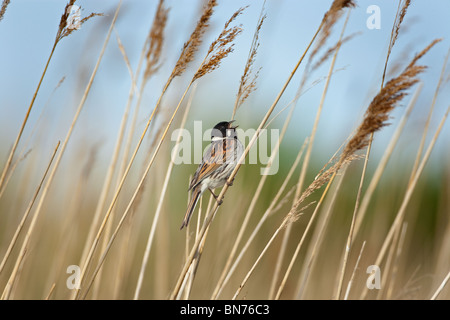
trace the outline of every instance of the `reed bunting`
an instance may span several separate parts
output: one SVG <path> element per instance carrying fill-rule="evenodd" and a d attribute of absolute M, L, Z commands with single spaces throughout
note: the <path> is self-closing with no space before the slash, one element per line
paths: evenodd
<path fill-rule="evenodd" d="M 217 124 L 213 129 L 211 135 L 211 143 L 203 155 L 202 161 L 199 165 L 190 183 L 189 190 L 192 190 L 191 198 L 182 224 L 180 229 L 188 225 L 190 218 L 197 203 L 200 197 L 204 191 L 209 190 L 216 199 L 216 201 L 218 196 L 214 194 L 213 189 L 220 187 L 224 185 L 234 169 L 243 153 L 244 147 L 237 137 L 236 130 L 237 126 L 231 126 L 234 121 L 224 121 Z"/>

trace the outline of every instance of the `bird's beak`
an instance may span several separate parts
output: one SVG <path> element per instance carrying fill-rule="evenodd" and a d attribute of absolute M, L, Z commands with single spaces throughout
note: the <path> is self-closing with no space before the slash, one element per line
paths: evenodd
<path fill-rule="evenodd" d="M 235 127 L 231 126 L 234 121 L 235 123 L 235 120 L 231 120 L 233 121 L 229 121 L 228 124 L 229 129 L 235 129 L 239 126 L 238 125 L 234 126 Z"/>

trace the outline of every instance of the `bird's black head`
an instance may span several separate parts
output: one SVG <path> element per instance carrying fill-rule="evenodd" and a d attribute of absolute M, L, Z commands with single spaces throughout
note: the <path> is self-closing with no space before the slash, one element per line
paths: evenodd
<path fill-rule="evenodd" d="M 221 139 L 226 138 L 235 138 L 237 137 L 236 130 L 237 126 L 231 126 L 234 121 L 223 121 L 216 124 L 211 133 L 211 140 Z"/>

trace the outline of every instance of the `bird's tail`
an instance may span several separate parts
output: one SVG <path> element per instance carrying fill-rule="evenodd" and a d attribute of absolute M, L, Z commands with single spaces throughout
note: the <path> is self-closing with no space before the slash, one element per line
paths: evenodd
<path fill-rule="evenodd" d="M 191 199 L 186 212 L 183 222 L 180 228 L 180 231 L 184 227 L 188 225 L 190 218 L 197 203 L 200 197 L 201 193 L 199 189 L 197 188 L 195 188 L 191 197 Z"/>

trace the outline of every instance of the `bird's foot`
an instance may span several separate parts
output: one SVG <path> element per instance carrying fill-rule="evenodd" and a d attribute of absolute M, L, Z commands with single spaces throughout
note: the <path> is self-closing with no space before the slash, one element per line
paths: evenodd
<path fill-rule="evenodd" d="M 216 200 L 219 206 L 223 203 L 223 202 L 222 198 L 221 200 L 218 200 L 218 196 L 209 188 L 208 189 Z"/>
<path fill-rule="evenodd" d="M 229 187 L 233 185 L 234 181 L 234 178 L 230 181 L 227 180 L 226 183 Z"/>

